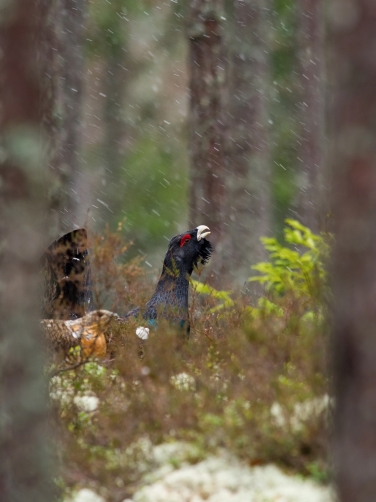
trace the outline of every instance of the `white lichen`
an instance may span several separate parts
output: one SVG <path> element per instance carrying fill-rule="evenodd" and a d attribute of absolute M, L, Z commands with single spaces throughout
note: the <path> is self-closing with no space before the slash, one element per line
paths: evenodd
<path fill-rule="evenodd" d="M 78 395 L 74 397 L 73 401 L 74 403 L 80 411 L 89 412 L 93 412 L 97 410 L 99 405 L 99 399 L 97 396 L 93 395 Z"/>
<path fill-rule="evenodd" d="M 192 465 L 184 461 L 175 468 L 169 456 L 176 456 L 179 446 L 179 442 L 172 445 L 164 445 L 154 448 L 156 454 L 155 459 L 165 462 L 153 473 L 144 478 L 145 485 L 136 492 L 133 497 L 133 502 L 297 502 L 335 502 L 334 494 L 330 488 L 321 486 L 311 481 L 303 480 L 296 476 L 289 476 L 273 465 L 250 467 L 227 452 L 220 452 L 217 456 L 212 455 L 205 459 Z M 187 456 L 189 449 L 182 444 L 181 447 Z"/>
<path fill-rule="evenodd" d="M 194 390 L 195 388 L 195 379 L 190 375 L 184 372 L 176 375 L 171 376 L 170 380 L 172 384 L 176 389 L 184 391 Z"/>
<path fill-rule="evenodd" d="M 316 419 L 322 414 L 326 420 L 328 420 L 333 406 L 333 400 L 326 394 L 322 396 L 310 399 L 301 402 L 295 403 L 292 412 L 289 413 L 281 404 L 277 402 L 273 403 L 270 409 L 270 414 L 275 425 L 282 428 L 287 426 L 296 432 L 302 429 L 307 421 L 313 420 L 312 418 Z"/>
<path fill-rule="evenodd" d="M 66 408 L 70 406 L 74 403 L 79 411 L 90 412 L 97 410 L 99 403 L 99 399 L 91 389 L 88 382 L 85 380 L 79 390 L 75 389 L 71 379 L 58 376 L 54 376 L 50 382 L 50 398 L 55 401 L 57 401 L 62 408 Z"/>
<path fill-rule="evenodd" d="M 93 491 L 87 488 L 83 488 L 73 495 L 67 502 L 106 502 L 104 498 Z"/>

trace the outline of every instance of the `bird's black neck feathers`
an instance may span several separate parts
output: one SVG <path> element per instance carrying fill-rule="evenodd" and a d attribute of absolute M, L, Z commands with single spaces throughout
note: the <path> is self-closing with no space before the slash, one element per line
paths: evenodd
<path fill-rule="evenodd" d="M 178 268 L 175 263 L 165 259 L 163 266 L 162 273 L 157 285 L 155 293 L 146 305 L 146 309 L 143 315 L 144 319 L 156 319 L 160 315 L 169 319 L 178 318 L 179 320 L 188 318 L 188 301 L 189 277 L 194 269 L 188 270 L 184 267 Z"/>

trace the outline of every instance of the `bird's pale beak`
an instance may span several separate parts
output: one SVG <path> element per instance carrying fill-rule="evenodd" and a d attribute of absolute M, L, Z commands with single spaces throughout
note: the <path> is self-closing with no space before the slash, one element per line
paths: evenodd
<path fill-rule="evenodd" d="M 211 233 L 209 227 L 208 227 L 204 225 L 201 225 L 197 227 L 197 241 L 199 241 L 207 236 Z"/>

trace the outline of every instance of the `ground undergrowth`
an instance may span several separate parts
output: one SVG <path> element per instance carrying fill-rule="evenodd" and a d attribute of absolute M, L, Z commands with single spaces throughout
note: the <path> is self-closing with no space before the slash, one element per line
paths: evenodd
<path fill-rule="evenodd" d="M 331 404 L 327 366 L 328 327 L 325 312 L 327 294 L 324 265 L 328 249 L 325 238 L 314 235 L 295 221 L 286 225 L 286 243 L 281 245 L 271 238 L 264 242 L 271 256 L 268 263 L 258 265 L 253 273 L 265 287 L 265 293 L 256 306 L 251 307 L 250 297 L 239 292 L 221 292 L 205 285 L 192 284 L 191 317 L 191 333 L 188 342 L 168 323 L 160 322 L 144 343 L 135 334 L 137 318 L 121 325 L 114 320 L 108 332 L 109 352 L 105 362 L 90 362 L 70 371 L 64 371 L 51 380 L 51 399 L 60 475 L 56 482 L 61 489 L 63 498 L 73 489 L 88 487 L 101 492 L 109 501 L 118 502 L 132 496 L 142 478 L 152 467 L 151 451 L 155 445 L 179 441 L 195 445 L 187 462 L 197 463 L 210 453 L 226 449 L 250 465 L 277 464 L 286 470 L 327 482 L 329 475 L 327 447 Z M 143 305 L 151 295 L 154 285 L 144 273 L 139 260 L 128 263 L 120 258 L 129 246 L 121 239 L 121 227 L 117 233 L 92 238 L 92 246 L 96 303 L 121 313 L 137 305 Z M 177 456 L 169 462 L 181 462 Z"/>

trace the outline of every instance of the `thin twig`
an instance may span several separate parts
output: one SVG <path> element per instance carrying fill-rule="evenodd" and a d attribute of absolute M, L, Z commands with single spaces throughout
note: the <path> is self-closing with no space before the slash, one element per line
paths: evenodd
<path fill-rule="evenodd" d="M 79 367 L 92 362 L 94 361 L 91 359 L 84 359 L 86 360 L 80 362 L 73 365 L 62 368 L 52 371 L 49 372 L 48 377 L 51 378 L 58 375 L 58 374 L 76 369 Z M 112 362 L 116 359 L 112 358 L 113 359 L 103 360 L 99 363 L 102 365 Z"/>

